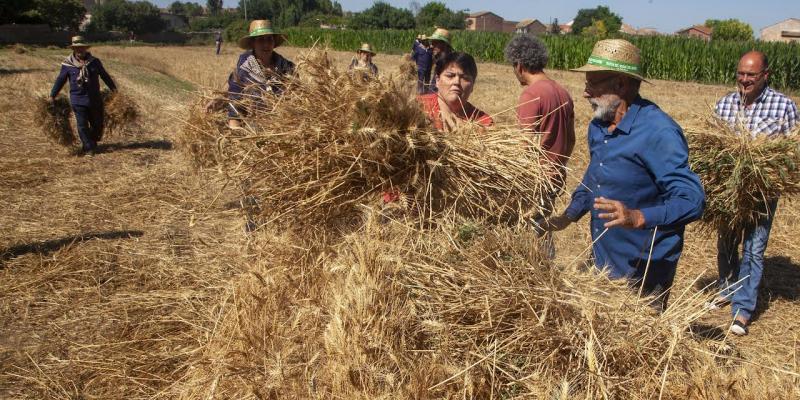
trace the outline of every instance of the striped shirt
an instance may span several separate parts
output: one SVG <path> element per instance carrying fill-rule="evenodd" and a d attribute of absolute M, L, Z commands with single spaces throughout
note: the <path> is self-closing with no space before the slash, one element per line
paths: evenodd
<path fill-rule="evenodd" d="M 732 124 L 742 123 L 747 130 L 754 136 L 761 135 L 771 136 L 781 134 L 788 134 L 798 122 L 798 113 L 796 104 L 789 98 L 767 86 L 755 100 L 751 106 L 746 108 L 742 106 L 740 93 L 736 92 L 726 95 L 717 102 L 715 110 L 717 115 L 722 119 Z"/>

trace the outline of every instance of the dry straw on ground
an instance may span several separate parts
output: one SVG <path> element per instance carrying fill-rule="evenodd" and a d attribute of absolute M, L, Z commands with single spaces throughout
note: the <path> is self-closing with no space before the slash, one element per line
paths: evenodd
<path fill-rule="evenodd" d="M 55 100 L 51 102 L 49 97 L 45 96 L 35 97 L 35 106 L 33 118 L 34 122 L 38 125 L 44 135 L 51 141 L 60 145 L 68 147 L 73 145 L 76 140 L 70 121 L 71 113 L 71 108 L 68 100 L 63 96 L 56 97 Z"/>
<path fill-rule="evenodd" d="M 692 168 L 701 178 L 706 194 L 706 207 L 702 220 L 705 227 L 711 229 L 729 229 L 752 226 L 766 211 L 767 200 L 782 197 L 789 197 L 800 194 L 800 132 L 772 137 L 759 136 L 755 138 L 748 134 L 739 134 L 747 130 L 734 127 L 716 118 L 707 118 L 695 127 L 687 129 L 687 138 L 690 148 L 690 163 Z"/>
<path fill-rule="evenodd" d="M 722 342 L 700 342 L 692 333 L 693 322 L 702 314 L 703 295 L 692 292 L 674 293 L 672 305 L 664 314 L 657 314 L 625 284 L 576 266 L 556 266 L 541 255 L 534 234 L 502 228 L 486 228 L 465 236 L 456 226 L 430 231 L 417 231 L 399 223 L 377 224 L 372 218 L 363 230 L 346 237 L 342 244 L 299 246 L 295 236 L 266 234 L 254 242 L 253 263 L 224 307 L 228 311 L 206 346 L 190 364 L 195 366 L 180 384 L 183 398 L 346 398 L 350 399 L 571 398 L 708 398 L 732 392 L 740 376 L 719 374 L 736 366 L 731 348 Z"/>
<path fill-rule="evenodd" d="M 249 195 L 258 201 L 263 221 L 280 221 L 299 228 L 311 223 L 317 226 L 346 226 L 361 219 L 364 205 L 376 204 L 385 192 L 400 193 L 398 205 L 413 214 L 426 218 L 436 215 L 463 216 L 480 219 L 516 220 L 520 216 L 531 216 L 541 211 L 541 200 L 550 189 L 550 164 L 541 161 L 541 148 L 518 129 L 497 128 L 486 130 L 474 124 L 466 124 L 456 132 L 443 133 L 434 129 L 417 101 L 414 82 L 402 79 L 365 80 L 336 69 L 323 50 L 314 50 L 298 61 L 299 78 L 291 78 L 284 96 L 278 97 L 258 92 L 232 104 L 235 108 L 250 111 L 243 119 L 243 130 L 218 130 L 218 124 L 203 117 L 190 118 L 184 130 L 185 142 L 197 144 L 188 148 L 198 156 L 197 164 L 207 164 L 207 160 L 221 160 L 226 173 Z M 206 151 L 213 142 L 217 153 L 212 158 Z"/>

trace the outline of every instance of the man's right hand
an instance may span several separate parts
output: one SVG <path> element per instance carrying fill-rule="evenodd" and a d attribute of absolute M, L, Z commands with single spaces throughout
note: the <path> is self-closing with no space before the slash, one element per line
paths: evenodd
<path fill-rule="evenodd" d="M 538 219 L 536 221 L 538 228 L 545 232 L 551 232 L 560 231 L 564 229 L 568 226 L 574 221 L 569 218 L 566 214 L 561 214 L 556 216 L 548 218 Z"/>

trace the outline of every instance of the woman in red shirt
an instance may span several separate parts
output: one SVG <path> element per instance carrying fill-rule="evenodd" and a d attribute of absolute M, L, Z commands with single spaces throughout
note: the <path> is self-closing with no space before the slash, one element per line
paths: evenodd
<path fill-rule="evenodd" d="M 489 115 L 473 106 L 468 100 L 473 90 L 477 74 L 477 66 L 473 57 L 467 53 L 459 52 L 452 52 L 437 61 L 434 72 L 437 78 L 436 85 L 439 93 L 432 93 L 418 96 L 418 99 L 438 130 L 449 132 L 464 122 L 475 122 L 484 126 L 489 126 L 493 124 L 493 120 Z"/>

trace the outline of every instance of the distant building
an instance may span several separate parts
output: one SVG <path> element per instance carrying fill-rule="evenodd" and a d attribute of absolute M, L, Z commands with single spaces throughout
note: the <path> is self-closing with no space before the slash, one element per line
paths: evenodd
<path fill-rule="evenodd" d="M 479 31 L 504 32 L 504 19 L 501 17 L 489 11 L 480 11 L 469 15 L 466 19 L 466 30 Z"/>
<path fill-rule="evenodd" d="M 642 27 L 644 28 L 639 28 L 637 31 L 637 35 L 644 36 L 653 36 L 661 34 L 657 31 L 657 29 L 656 28 L 648 27 Z"/>
<path fill-rule="evenodd" d="M 174 14 L 166 12 L 162 10 L 160 14 L 161 19 L 165 21 L 166 23 L 167 30 L 177 31 L 182 30 L 188 27 L 188 24 L 185 17 L 181 15 Z"/>
<path fill-rule="evenodd" d="M 619 32 L 631 35 L 637 35 L 638 32 L 637 29 L 630 25 L 625 23 L 622 23 Z"/>
<path fill-rule="evenodd" d="M 562 34 L 568 34 L 572 32 L 572 27 L 574 20 L 568 22 L 564 24 L 560 24 L 559 27 L 561 35 Z"/>
<path fill-rule="evenodd" d="M 548 27 L 536 19 L 525 19 L 516 24 L 514 32 L 521 34 L 537 34 L 535 35 L 543 34 L 548 32 Z"/>
<path fill-rule="evenodd" d="M 711 40 L 712 32 L 712 28 L 702 25 L 694 25 L 694 26 L 677 31 L 676 34 L 678 36 L 682 36 L 702 39 L 707 41 Z"/>
<path fill-rule="evenodd" d="M 792 42 L 800 42 L 800 19 L 796 18 L 790 18 L 783 21 L 761 29 L 760 38 L 763 41 Z"/>

